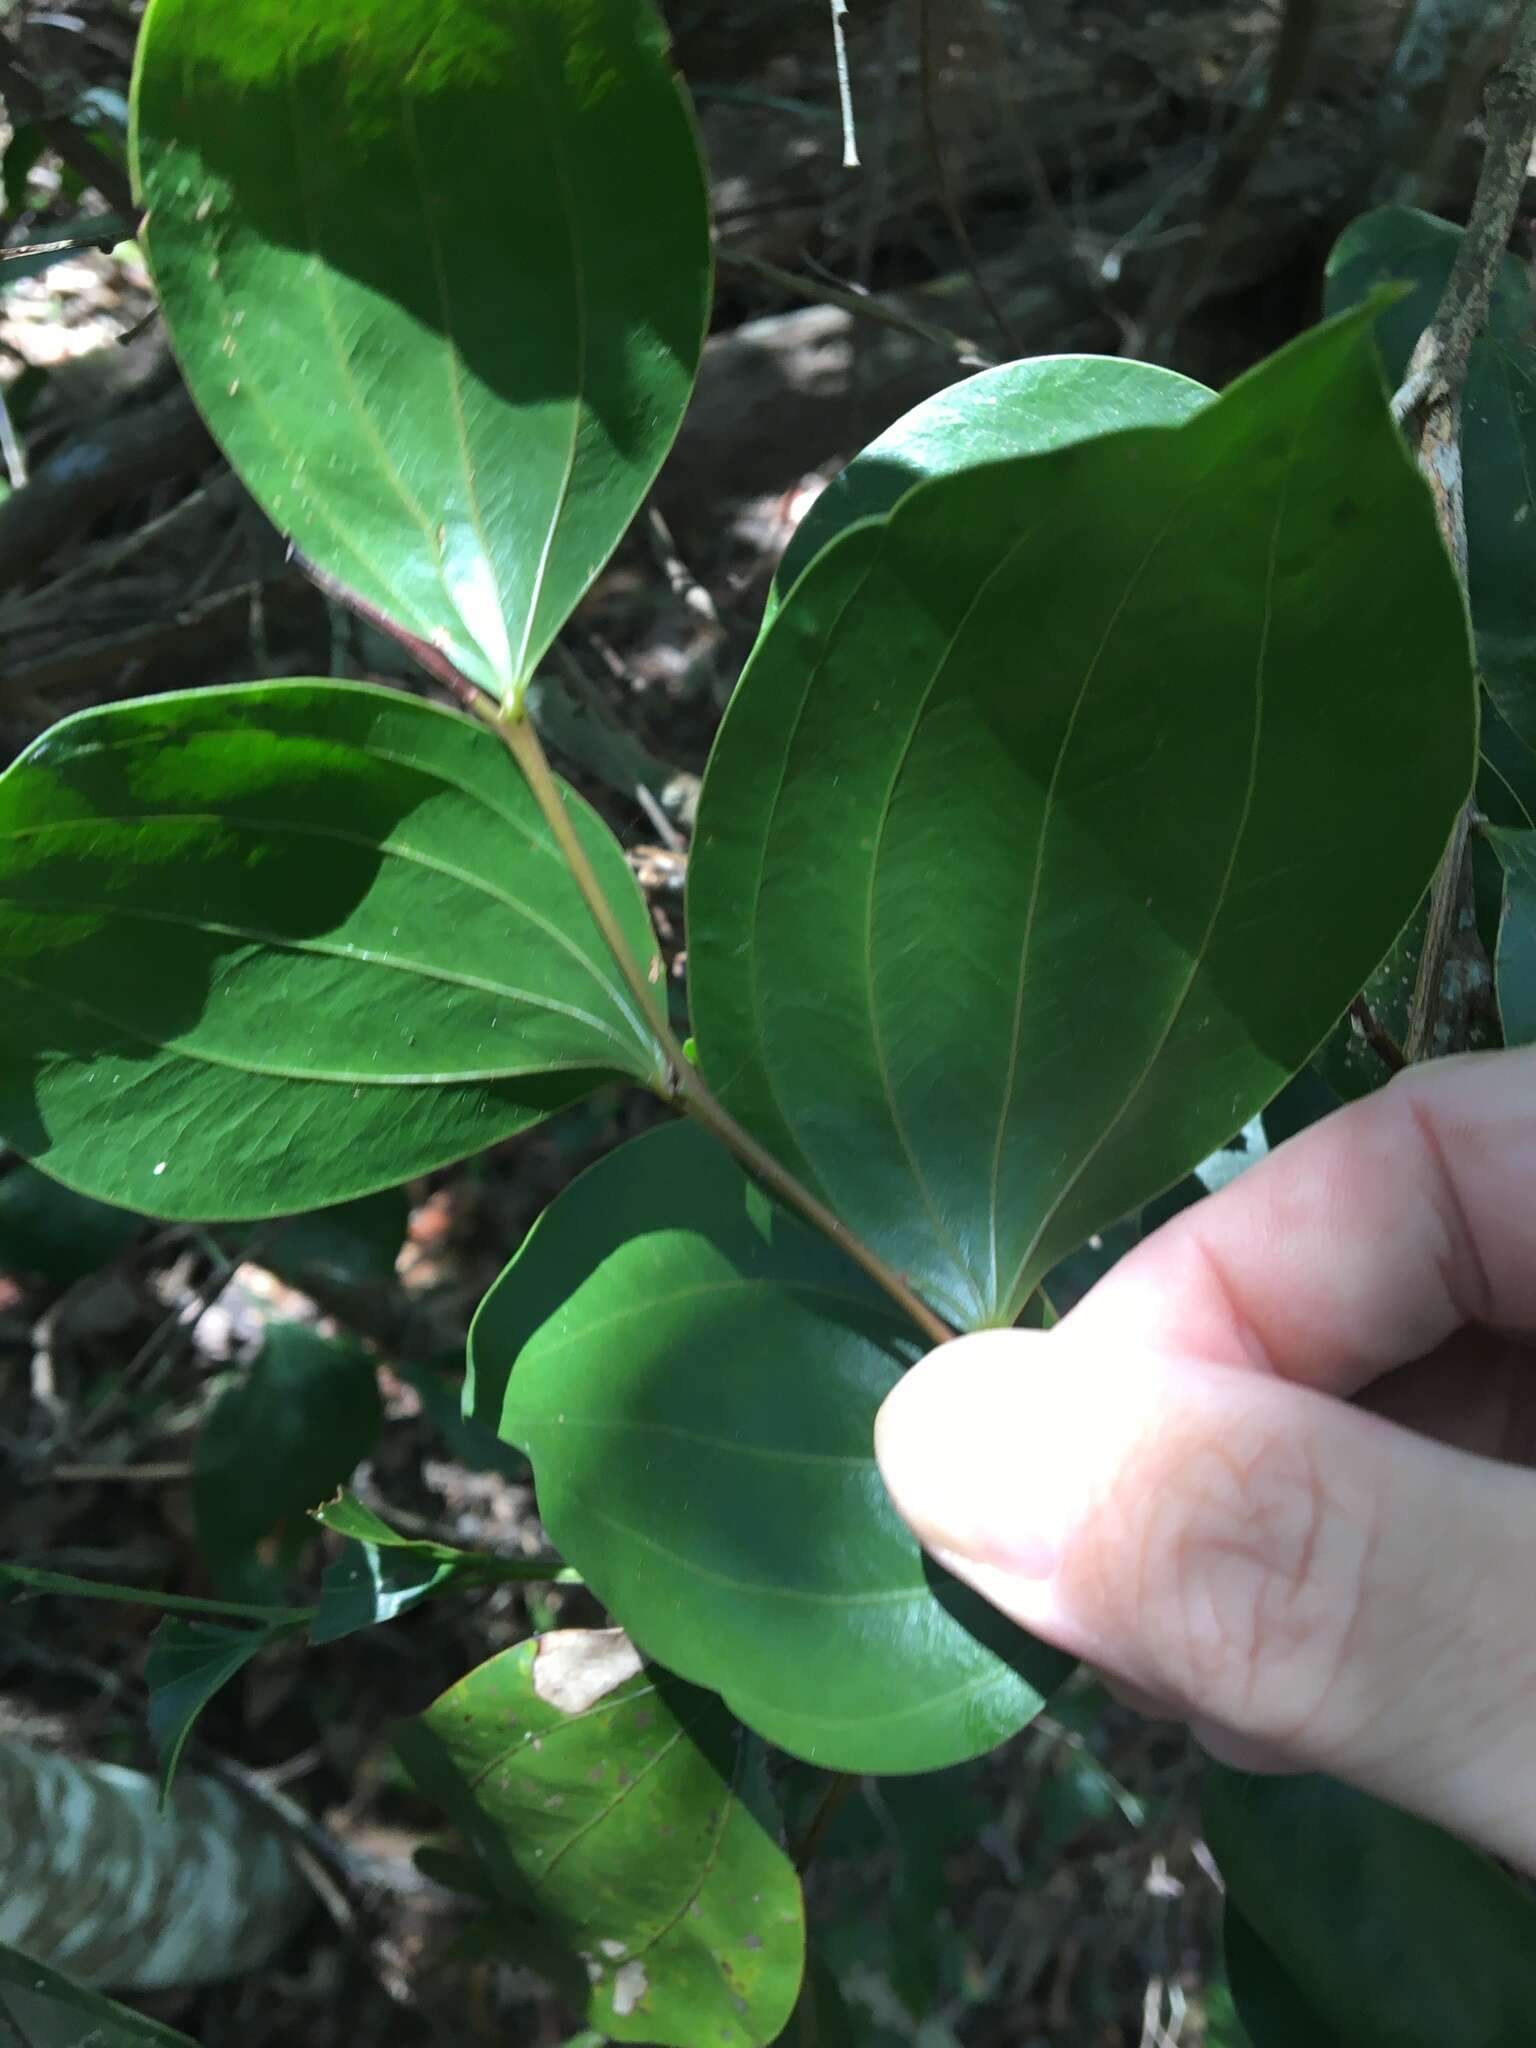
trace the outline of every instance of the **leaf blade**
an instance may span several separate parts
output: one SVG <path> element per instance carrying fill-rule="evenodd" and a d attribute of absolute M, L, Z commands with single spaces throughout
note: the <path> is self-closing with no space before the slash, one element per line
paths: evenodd
<path fill-rule="evenodd" d="M 681 1123 L 646 1134 L 590 1169 L 550 1208 L 480 1308 L 470 1339 L 474 1410 L 527 1450 L 535 1469 L 541 1513 L 555 1543 L 646 1651 L 689 1680 L 721 1692 L 730 1708 L 766 1739 L 828 1769 L 906 1772 L 933 1769 L 977 1755 L 1022 1727 L 1071 1668 L 930 1564 L 887 1499 L 873 1459 L 874 1413 L 919 1348 L 915 1334 L 854 1266 L 751 1188 L 732 1161 L 699 1131 Z"/>
<path fill-rule="evenodd" d="M 1504 869 L 1505 891 L 1500 921 L 1495 970 L 1497 992 L 1506 1045 L 1536 1044 L 1536 830 L 1489 829 L 1488 836 Z"/>
<path fill-rule="evenodd" d="M 13 1948 L 0 1943 L 0 2016 L 29 2048 L 80 2048 L 83 2041 L 95 2048 L 197 2048 L 188 2037 L 147 2016 L 107 1998 Z"/>
<path fill-rule="evenodd" d="M 1204 1780 L 1204 1828 L 1235 1906 L 1298 1995 L 1353 2048 L 1431 2048 L 1448 2037 L 1513 2044 L 1523 2038 L 1536 2003 L 1536 1903 L 1487 1856 L 1423 1821 L 1319 1775 L 1260 1778 L 1209 1765 Z"/>
<path fill-rule="evenodd" d="M 670 73 L 663 29 L 643 0 L 529 0 L 512 11 L 483 0 L 240 1 L 214 24 L 195 0 L 154 0 L 141 38 L 134 90 L 133 163 L 150 218 L 144 239 L 174 343 L 199 406 L 253 494 L 309 558 L 512 703 L 634 514 L 675 435 L 697 366 L 711 281 L 704 186 L 689 114 Z"/>
<path fill-rule="evenodd" d="M 1471 780 L 1474 699 L 1464 614 L 1427 505 L 1389 421 L 1363 315 L 1307 335 L 1178 427 L 1135 430 L 920 484 L 884 520 L 850 528 L 808 568 L 756 651 L 731 704 L 706 777 L 689 880 L 689 953 L 695 1029 L 705 1070 L 727 1107 L 940 1309 L 968 1327 L 1013 1320 L 1042 1273 L 1091 1233 L 1169 1186 L 1251 1117 L 1303 1063 L 1407 918 Z M 1416 565 L 1412 636 L 1398 600 L 1405 557 Z M 1329 861 L 1368 864 L 1345 904 Z M 1289 958 L 1285 933 L 1306 927 L 1305 958 Z M 1414 728 L 1403 719 L 1406 671 L 1415 675 Z M 1414 820 L 1401 818 L 1394 792 L 1412 783 Z"/>
<path fill-rule="evenodd" d="M 661 1060 L 521 779 L 493 735 L 468 720 L 373 686 L 301 682 L 189 692 L 80 714 L 53 728 L 0 778 L 0 983 L 19 996 L 0 1011 L 0 1132 L 59 1181 L 150 1215 L 251 1220 L 367 1195 L 524 1128 L 584 1093 L 605 1069 L 654 1080 Z M 654 946 L 643 902 L 611 833 L 572 795 L 573 821 L 632 946 L 646 959 Z"/>
<path fill-rule="evenodd" d="M 468 1836 L 544 1968 L 566 1983 L 588 2019 L 613 2039 L 690 2045 L 704 2037 L 747 2048 L 773 2040 L 794 2006 L 803 1959 L 803 1916 L 796 1874 L 767 1829 L 770 1815 L 759 1761 L 733 1731 L 718 1701 L 645 1666 L 617 1631 L 563 1631 L 517 1646 L 470 1673 L 415 1721 L 396 1730 L 396 1744 L 408 1770 Z"/>
<path fill-rule="evenodd" d="M 144 1674 L 149 1692 L 148 1721 L 158 1758 L 158 1780 L 162 1805 L 169 1795 L 185 1746 L 196 1720 L 212 1698 L 263 1649 L 293 1625 L 279 1624 L 256 1628 L 232 1628 L 168 1617 L 154 1630 Z"/>

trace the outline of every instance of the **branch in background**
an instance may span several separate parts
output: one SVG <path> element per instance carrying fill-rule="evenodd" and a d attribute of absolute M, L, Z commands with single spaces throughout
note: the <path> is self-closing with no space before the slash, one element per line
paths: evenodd
<path fill-rule="evenodd" d="M 1481 334 L 1513 226 L 1536 133 L 1536 0 L 1525 0 L 1507 58 L 1487 85 L 1485 157 L 1470 217 L 1436 315 L 1417 345 L 1392 409 L 1407 431 L 1434 500 L 1440 529 L 1465 594 L 1468 585 L 1461 440 L 1461 401 L 1473 344 Z M 1447 963 L 1459 938 L 1476 939 L 1471 900 L 1469 803 L 1463 808 L 1432 886 L 1426 937 L 1413 994 L 1404 1051 L 1409 1062 L 1462 1047 L 1466 1040 L 1466 991 L 1459 989 L 1454 1005 L 1447 1000 Z"/>
<path fill-rule="evenodd" d="M 825 281 L 806 278 L 747 252 L 721 248 L 716 251 L 719 265 L 747 271 L 809 302 L 831 306 L 864 320 L 889 327 L 951 353 L 967 368 L 978 369 L 992 367 L 996 360 L 965 336 L 918 319 L 879 297 Z M 972 272 L 979 292 L 998 315 L 985 281 Z"/>
<path fill-rule="evenodd" d="M 1022 352 L 1003 309 L 986 281 L 950 179 L 936 120 L 930 0 L 918 0 L 919 85 L 925 141 L 945 215 L 977 292 L 1001 338 L 1011 360 Z"/>
<path fill-rule="evenodd" d="M 65 541 L 124 499 L 154 484 L 212 463 L 218 455 L 207 430 L 185 393 L 178 389 L 154 403 L 135 406 L 78 435 L 33 471 L 29 482 L 0 505 L 0 591 L 16 586 L 43 565 Z"/>
<path fill-rule="evenodd" d="M 1285 0 L 1263 96 L 1251 113 L 1237 123 L 1217 157 L 1206 187 L 1201 233 L 1188 245 L 1184 259 L 1171 262 L 1164 270 L 1145 317 L 1146 347 L 1155 357 L 1167 354 L 1190 307 L 1204 294 L 1217 265 L 1238 206 L 1285 115 L 1305 80 L 1323 17 L 1322 0 Z"/>
<path fill-rule="evenodd" d="M 1452 145 L 1474 113 L 1479 90 L 1513 18 L 1518 0 L 1408 0 L 1367 139 L 1353 212 L 1388 203 L 1434 205 Z"/>
<path fill-rule="evenodd" d="M 73 119 L 50 112 L 44 93 L 18 64 L 5 40 L 0 38 L 0 96 L 13 114 L 37 127 L 56 154 L 117 211 L 136 221 L 139 215 L 127 169 L 97 145 Z"/>

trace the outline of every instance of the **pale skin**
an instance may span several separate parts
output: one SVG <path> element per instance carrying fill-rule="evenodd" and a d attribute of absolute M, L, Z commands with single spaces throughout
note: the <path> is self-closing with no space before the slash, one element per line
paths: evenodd
<path fill-rule="evenodd" d="M 1318 1124 L 1142 1243 L 1050 1334 L 998 1330 L 961 1339 L 928 1356 L 887 1399 L 876 1429 L 881 1471 L 898 1506 L 929 1550 L 1032 1632 L 1095 1664 L 1133 1705 L 1188 1721 L 1209 1752 L 1243 1768 L 1326 1771 L 1448 1827 L 1536 1874 L 1536 1049 L 1432 1061 Z"/>

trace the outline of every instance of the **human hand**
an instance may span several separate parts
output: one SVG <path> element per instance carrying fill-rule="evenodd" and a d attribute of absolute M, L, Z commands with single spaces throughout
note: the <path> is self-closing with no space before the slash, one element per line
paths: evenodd
<path fill-rule="evenodd" d="M 1050 1334 L 998 1330 L 963 1338 L 930 1355 L 889 1395 L 876 1425 L 879 1465 L 896 1505 L 934 1556 L 1030 1631 L 1095 1664 L 1135 1706 L 1185 1719 L 1213 1756 L 1246 1769 L 1322 1769 L 1449 1827 L 1536 1872 L 1536 1048 L 1432 1062 L 1314 1126 L 1136 1247 Z"/>

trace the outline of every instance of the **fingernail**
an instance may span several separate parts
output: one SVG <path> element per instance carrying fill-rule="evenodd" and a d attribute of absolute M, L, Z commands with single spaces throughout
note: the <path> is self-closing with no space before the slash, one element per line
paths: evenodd
<path fill-rule="evenodd" d="M 876 1452 L 881 1474 L 897 1509 L 930 1551 L 948 1567 L 978 1563 L 1030 1581 L 1051 1578 L 1059 1563 L 1077 1488 L 1071 1476 L 1071 1442 L 1063 1442 L 1053 1391 L 1053 1340 L 1036 1332 L 983 1332 L 942 1347 L 913 1369 L 888 1396 L 876 1421 Z"/>

